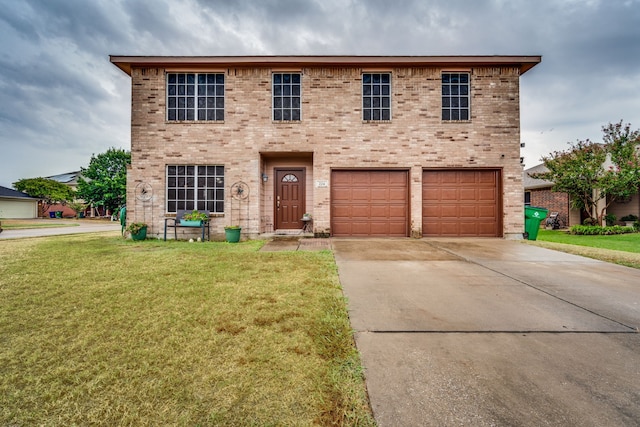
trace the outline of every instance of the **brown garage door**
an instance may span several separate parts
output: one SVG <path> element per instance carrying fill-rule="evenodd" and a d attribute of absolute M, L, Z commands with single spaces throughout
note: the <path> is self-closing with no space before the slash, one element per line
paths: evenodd
<path fill-rule="evenodd" d="M 373 236 L 388 236 L 403 237 L 408 236 L 408 171 L 386 171 L 376 170 L 360 171 L 332 171 L 331 180 L 331 225 L 332 235 L 337 237 L 356 236 L 360 237 Z"/>
<path fill-rule="evenodd" d="M 502 233 L 501 221 L 500 170 L 424 170 L 423 175 L 423 189 L 422 193 L 423 213 L 422 228 L 424 236 L 500 237 Z"/>

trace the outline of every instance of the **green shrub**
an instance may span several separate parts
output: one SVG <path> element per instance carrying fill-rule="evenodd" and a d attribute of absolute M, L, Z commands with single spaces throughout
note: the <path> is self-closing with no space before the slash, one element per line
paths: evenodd
<path fill-rule="evenodd" d="M 583 221 L 583 225 L 586 226 L 595 226 L 597 222 L 595 219 L 591 218 L 585 218 Z"/>
<path fill-rule="evenodd" d="M 598 226 L 579 225 L 575 225 L 569 229 L 570 234 L 579 235 L 610 235 L 632 233 L 636 231 L 634 228 L 626 227 L 617 225 L 604 227 Z"/>
<path fill-rule="evenodd" d="M 604 218 L 607 226 L 612 226 L 614 225 L 617 218 L 615 215 L 611 214 L 607 214 Z"/>

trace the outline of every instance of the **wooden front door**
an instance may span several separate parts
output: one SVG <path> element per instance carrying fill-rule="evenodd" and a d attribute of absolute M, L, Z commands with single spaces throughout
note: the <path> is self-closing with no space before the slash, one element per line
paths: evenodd
<path fill-rule="evenodd" d="M 275 169 L 276 180 L 275 199 L 275 220 L 276 229 L 302 229 L 304 224 L 301 219 L 305 211 L 305 169 Z"/>

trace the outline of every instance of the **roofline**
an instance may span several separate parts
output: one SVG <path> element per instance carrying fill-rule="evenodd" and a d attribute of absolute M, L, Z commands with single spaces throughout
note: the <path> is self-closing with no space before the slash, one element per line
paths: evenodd
<path fill-rule="evenodd" d="M 398 66 L 412 67 L 483 66 L 515 66 L 519 68 L 521 75 L 542 61 L 542 56 L 509 56 L 505 55 L 481 56 L 350 56 L 346 55 L 330 56 L 128 56 L 110 55 L 110 62 L 130 76 L 133 67 L 182 67 L 187 66 L 198 68 L 229 66 L 244 67 L 284 67 L 320 65 L 329 66 L 372 66 L 381 67 Z"/>
<path fill-rule="evenodd" d="M 534 190 L 548 188 L 552 188 L 554 184 L 552 183 L 537 183 L 539 184 L 524 185 L 524 190 Z"/>

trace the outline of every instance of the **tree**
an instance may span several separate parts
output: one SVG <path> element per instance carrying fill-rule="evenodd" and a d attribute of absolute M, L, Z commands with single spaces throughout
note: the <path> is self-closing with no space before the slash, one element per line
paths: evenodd
<path fill-rule="evenodd" d="M 39 216 L 43 216 L 50 206 L 58 203 L 65 204 L 74 200 L 75 194 L 72 188 L 64 184 L 54 180 L 46 178 L 39 177 L 37 178 L 22 179 L 13 183 L 13 187 L 17 190 L 25 193 L 32 197 L 37 198 L 41 200 Z"/>
<path fill-rule="evenodd" d="M 113 211 L 125 204 L 126 196 L 126 171 L 127 165 L 131 163 L 131 156 L 130 152 L 120 149 L 110 148 L 104 153 L 96 155 L 92 155 L 88 168 L 81 168 L 81 176 L 78 180 L 78 196 L 94 206 L 104 206 L 108 211 Z"/>
<path fill-rule="evenodd" d="M 602 144 L 592 142 L 588 140 L 574 142 L 569 150 L 554 152 L 542 159 L 549 172 L 532 174 L 532 178 L 539 178 L 554 182 L 553 191 L 567 193 L 574 208 L 584 209 L 590 217 L 600 223 L 607 208 L 613 201 L 627 199 L 640 190 L 640 161 L 638 153 L 640 142 L 640 131 L 631 131 L 630 124 L 624 125 L 620 122 L 603 126 L 602 130 L 604 134 Z M 598 212 L 597 207 L 600 200 L 604 200 L 603 208 Z"/>

